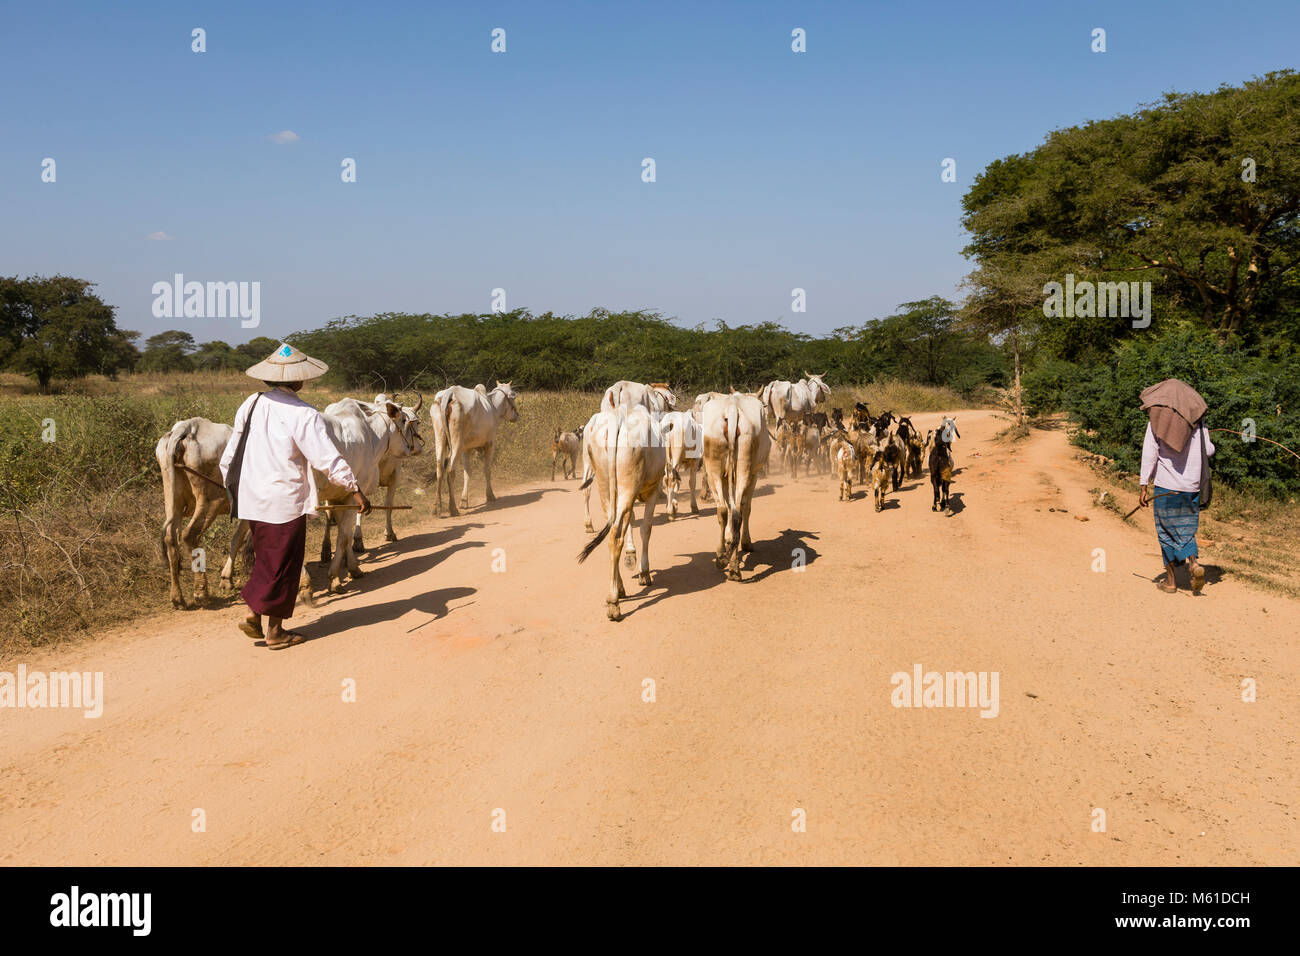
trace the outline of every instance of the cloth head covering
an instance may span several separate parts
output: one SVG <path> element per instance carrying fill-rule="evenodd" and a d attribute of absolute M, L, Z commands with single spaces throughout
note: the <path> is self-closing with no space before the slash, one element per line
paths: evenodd
<path fill-rule="evenodd" d="M 328 365 L 309 356 L 290 345 L 282 343 L 266 360 L 258 363 L 246 370 L 247 375 L 257 380 L 265 382 L 286 382 L 305 381 L 319 377 L 328 371 Z"/>
<path fill-rule="evenodd" d="M 1141 408 L 1148 412 L 1152 431 L 1158 439 L 1179 454 L 1183 451 L 1194 429 L 1204 416 L 1209 407 L 1197 391 L 1179 379 L 1170 378 L 1144 389 L 1141 394 Z"/>

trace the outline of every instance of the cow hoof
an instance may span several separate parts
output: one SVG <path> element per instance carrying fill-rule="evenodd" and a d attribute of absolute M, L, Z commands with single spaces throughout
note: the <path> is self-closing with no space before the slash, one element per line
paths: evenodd
<path fill-rule="evenodd" d="M 607 616 L 610 621 L 615 622 L 621 621 L 622 617 L 619 605 L 615 602 L 607 602 Z"/>
<path fill-rule="evenodd" d="M 386 535 L 386 541 L 390 543 L 394 543 L 398 541 L 398 535 L 391 533 Z"/>
<path fill-rule="evenodd" d="M 752 542 L 742 542 L 739 550 L 743 553 L 752 553 L 754 549 Z"/>
<path fill-rule="evenodd" d="M 743 579 L 739 571 L 728 569 L 726 575 L 727 580 L 735 582 L 741 582 Z"/>
<path fill-rule="evenodd" d="M 179 610 L 188 610 L 188 605 L 183 597 L 172 597 L 171 602 L 174 609 Z"/>
<path fill-rule="evenodd" d="M 594 528 L 591 523 L 584 524 L 584 529 L 585 533 L 592 534 L 594 533 Z"/>
<path fill-rule="evenodd" d="M 469 508 L 468 499 L 461 499 L 459 507 L 463 510 Z"/>
<path fill-rule="evenodd" d="M 331 580 L 327 589 L 328 593 L 333 594 L 341 594 L 346 593 L 346 587 L 343 581 L 339 580 Z"/>
<path fill-rule="evenodd" d="M 636 568 L 637 562 L 637 557 L 635 552 L 624 552 L 623 562 L 625 569 L 630 571 Z"/>
<path fill-rule="evenodd" d="M 694 514 L 699 514 L 699 509 L 696 505 L 692 505 L 691 509 L 691 513 Z"/>
<path fill-rule="evenodd" d="M 354 553 L 359 554 L 364 554 L 368 553 L 370 549 L 363 546 L 354 545 L 352 549 Z"/>
<path fill-rule="evenodd" d="M 298 594 L 299 600 L 309 608 L 315 608 L 315 599 L 311 589 L 300 589 Z"/>
<path fill-rule="evenodd" d="M 638 574 L 638 582 L 643 586 L 649 586 L 651 582 L 651 577 L 649 572 L 643 572 Z"/>

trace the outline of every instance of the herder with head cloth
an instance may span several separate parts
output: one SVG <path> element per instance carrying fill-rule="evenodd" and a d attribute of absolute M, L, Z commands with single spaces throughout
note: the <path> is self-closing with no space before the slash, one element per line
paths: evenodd
<path fill-rule="evenodd" d="M 1155 525 L 1167 573 L 1166 579 L 1158 584 L 1162 591 L 1176 593 L 1175 566 L 1187 561 L 1192 592 L 1199 595 L 1205 580 L 1205 571 L 1198 561 L 1197 533 L 1200 509 L 1210 502 L 1210 472 L 1208 458 L 1216 452 L 1203 421 L 1208 405 L 1195 390 L 1179 379 L 1167 379 L 1141 392 L 1142 408 L 1150 415 L 1142 452 L 1139 505 L 1153 504 Z M 1153 495 L 1148 490 L 1153 481 L 1155 486 Z"/>
<path fill-rule="evenodd" d="M 282 620 L 292 616 L 304 558 L 307 516 L 316 511 L 318 502 L 309 468 L 323 472 L 334 485 L 350 490 L 362 514 L 369 513 L 370 503 L 359 490 L 354 474 L 330 439 L 320 412 L 296 396 L 305 381 L 324 375 L 328 366 L 283 343 L 271 356 L 245 372 L 268 386 L 268 391 L 250 396 L 236 413 L 233 432 L 219 465 L 231 499 L 232 517 L 249 520 L 254 565 L 241 596 L 252 612 L 239 630 L 276 651 L 302 642 L 306 636 L 282 628 Z M 268 629 L 263 633 L 259 616 L 267 615 Z"/>

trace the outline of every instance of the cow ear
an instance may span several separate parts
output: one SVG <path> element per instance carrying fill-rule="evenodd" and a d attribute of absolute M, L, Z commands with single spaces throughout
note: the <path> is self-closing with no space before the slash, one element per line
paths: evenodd
<path fill-rule="evenodd" d="M 401 407 L 391 402 L 386 404 L 386 410 L 389 417 L 396 420 L 401 416 L 402 411 Z"/>

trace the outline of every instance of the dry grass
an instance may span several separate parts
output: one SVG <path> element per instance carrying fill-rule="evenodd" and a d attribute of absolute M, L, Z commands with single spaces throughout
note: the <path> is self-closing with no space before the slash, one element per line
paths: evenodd
<path fill-rule="evenodd" d="M 1300 501 L 1250 497 L 1219 482 L 1215 486 L 1212 504 L 1201 513 L 1198 540 L 1201 561 L 1211 568 L 1218 567 L 1224 576 L 1246 581 L 1267 590 L 1293 597 L 1300 597 L 1300 572 L 1294 559 L 1300 544 Z M 1139 489 L 1137 476 L 1119 471 L 1096 456 L 1084 453 L 1080 455 L 1097 474 L 1100 484 L 1091 490 L 1096 498 L 1106 491 L 1104 507 L 1122 517 L 1137 504 Z M 1150 530 L 1150 509 L 1143 509 L 1127 521 Z"/>

